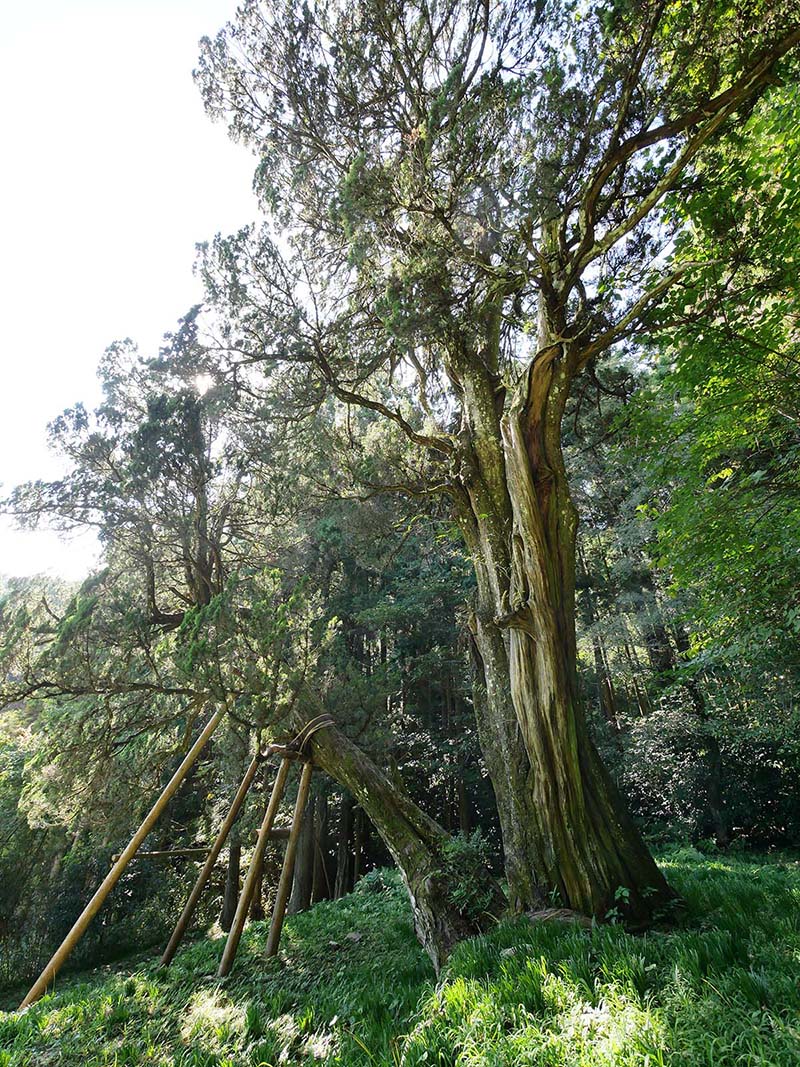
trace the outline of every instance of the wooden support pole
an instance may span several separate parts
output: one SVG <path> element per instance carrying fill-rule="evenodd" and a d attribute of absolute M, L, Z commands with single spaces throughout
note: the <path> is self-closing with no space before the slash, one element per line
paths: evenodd
<path fill-rule="evenodd" d="M 169 965 L 190 923 L 200 897 L 211 875 L 219 855 L 243 804 L 253 780 L 260 762 L 260 756 L 256 755 L 249 765 L 223 822 L 202 869 L 189 896 L 161 959 L 161 964 L 165 966 Z"/>
<path fill-rule="evenodd" d="M 266 951 L 266 957 L 277 955 L 286 908 L 291 886 L 298 840 L 304 812 L 308 797 L 313 769 L 313 765 L 310 760 L 304 764 L 299 785 L 290 835 L 286 847 L 283 865 L 276 895 Z"/>
<path fill-rule="evenodd" d="M 78 918 L 70 931 L 20 1005 L 20 1011 L 41 997 L 84 933 L 124 871 L 130 861 L 193 765 L 223 716 L 225 709 L 221 707 L 211 718 L 184 758 L 180 765 L 123 852 Z"/>
<path fill-rule="evenodd" d="M 281 761 L 253 855 L 239 900 L 231 929 L 228 936 L 218 971 L 218 977 L 225 977 L 231 970 L 248 912 L 262 858 L 282 797 L 291 760 L 285 756 Z"/>
<path fill-rule="evenodd" d="M 133 857 L 131 862 L 142 860 L 157 860 L 188 859 L 196 861 L 206 858 L 209 854 L 208 846 L 171 849 L 169 850 L 140 851 Z M 290 827 L 276 827 L 271 830 L 268 836 L 269 840 L 281 841 L 289 838 Z M 121 853 L 112 854 L 110 862 L 114 863 L 120 858 Z M 259 832 L 254 829 L 252 837 L 257 838 Z"/>

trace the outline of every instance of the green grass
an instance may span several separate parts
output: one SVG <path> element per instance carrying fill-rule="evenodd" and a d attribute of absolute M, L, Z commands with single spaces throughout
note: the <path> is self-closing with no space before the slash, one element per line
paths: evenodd
<path fill-rule="evenodd" d="M 140 960 L 60 982 L 57 990 L 24 1014 L 0 1013 L 0 1067 L 169 1065 L 175 1067 L 277 1067 L 281 1064 L 389 1065 L 579 1067 L 746 1067 L 800 1066 L 800 864 L 787 858 L 704 857 L 688 848 L 662 857 L 669 877 L 688 905 L 680 929 L 635 937 L 612 925 L 585 930 L 557 923 L 533 925 L 523 919 L 501 923 L 490 935 L 462 945 L 437 983 L 414 938 L 407 905 L 395 877 L 386 892 L 358 892 L 340 902 L 323 904 L 286 922 L 281 961 L 263 959 L 266 924 L 253 924 L 245 934 L 233 974 L 221 983 L 214 976 L 223 941 L 212 937 L 187 946 L 168 970 Z"/>

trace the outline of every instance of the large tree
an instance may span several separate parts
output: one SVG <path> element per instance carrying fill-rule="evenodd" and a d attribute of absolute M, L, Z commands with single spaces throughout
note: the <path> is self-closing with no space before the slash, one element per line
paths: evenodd
<path fill-rule="evenodd" d="M 535 902 L 552 889 L 573 908 L 601 915 L 622 895 L 631 915 L 646 915 L 671 895 L 598 757 L 577 699 L 574 608 L 576 516 L 562 450 L 561 422 L 574 382 L 601 354 L 641 333 L 667 293 L 697 266 L 669 252 L 675 229 L 662 209 L 667 196 L 695 179 L 694 165 L 722 130 L 775 80 L 775 66 L 800 43 L 800 22 L 793 2 L 734 4 L 720 0 L 607 2 L 372 0 L 264 5 L 250 0 L 215 40 L 205 40 L 197 76 L 210 113 L 227 118 L 233 135 L 249 143 L 259 159 L 255 184 L 273 227 L 215 243 L 205 257 L 210 300 L 228 315 L 222 342 L 239 381 L 253 382 L 253 365 L 282 376 L 287 403 L 312 409 L 325 393 L 380 412 L 424 454 L 405 488 L 448 493 L 474 563 L 478 591 L 471 624 L 479 683 L 478 728 L 500 810 L 510 892 L 517 907 Z"/>

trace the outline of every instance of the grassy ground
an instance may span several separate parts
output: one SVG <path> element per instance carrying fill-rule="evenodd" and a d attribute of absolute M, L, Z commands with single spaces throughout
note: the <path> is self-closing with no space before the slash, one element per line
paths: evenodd
<path fill-rule="evenodd" d="M 584 930 L 561 924 L 533 925 L 524 920 L 502 923 L 488 936 L 462 945 L 437 984 L 413 937 L 406 902 L 393 876 L 385 891 L 363 890 L 340 902 L 320 905 L 286 923 L 281 961 L 264 961 L 265 924 L 253 924 L 245 934 L 233 974 L 223 983 L 213 978 L 221 949 L 220 939 L 201 940 L 182 951 L 169 971 L 139 960 L 60 982 L 58 990 L 22 1015 L 0 1013 L 0 1067 L 81 1067 L 159 1065 L 166 1067 L 265 1067 L 299 1063 L 354 1065 L 495 1065 L 543 1067 L 743 1067 L 797 1067 L 800 1063 L 800 864 L 790 859 L 713 858 L 686 849 L 663 857 L 668 876 L 688 902 L 681 929 L 633 937 L 613 925 Z"/>

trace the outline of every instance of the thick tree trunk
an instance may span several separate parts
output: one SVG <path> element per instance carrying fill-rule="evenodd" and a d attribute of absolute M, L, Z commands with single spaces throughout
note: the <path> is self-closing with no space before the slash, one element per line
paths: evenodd
<path fill-rule="evenodd" d="M 469 875 L 471 889 L 481 889 L 486 904 L 479 914 L 464 914 L 454 902 L 453 874 L 448 870 L 445 847 L 451 839 L 444 829 L 427 815 L 373 763 L 371 759 L 336 728 L 328 727 L 314 734 L 311 745 L 315 762 L 349 790 L 381 836 L 401 873 L 409 894 L 417 936 L 429 955 L 437 972 L 458 942 L 483 930 L 504 907 L 505 902 L 500 888 L 485 869 L 477 868 Z"/>
<path fill-rule="evenodd" d="M 478 578 L 477 609 L 470 618 L 472 660 L 473 698 L 479 742 L 494 793 L 503 842 L 504 862 L 511 908 L 516 912 L 539 907 L 546 903 L 546 889 L 540 885 L 534 861 L 537 853 L 533 832 L 534 823 L 533 798 L 530 786 L 531 767 L 517 723 L 515 710 L 511 699 L 508 660 L 500 630 L 494 623 L 491 608 L 486 607 L 488 585 L 479 560 L 475 568 Z"/>
<path fill-rule="evenodd" d="M 530 906 L 555 890 L 564 905 L 602 918 L 614 907 L 630 918 L 644 919 L 673 895 L 625 808 L 591 741 L 577 697 L 575 622 L 575 538 L 578 520 L 568 489 L 560 441 L 563 410 L 577 356 L 567 345 L 543 337 L 531 370 L 503 418 L 496 383 L 472 361 L 460 374 L 468 422 L 458 514 L 476 568 L 477 602 L 472 625 L 477 667 L 476 705 L 480 741 L 496 793 L 512 901 L 518 907 Z"/>

